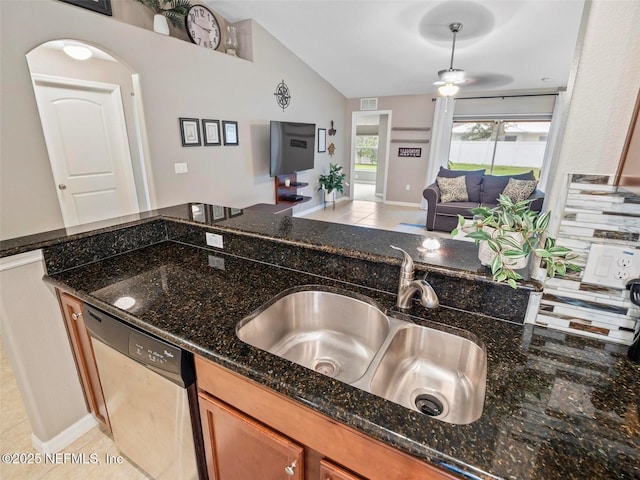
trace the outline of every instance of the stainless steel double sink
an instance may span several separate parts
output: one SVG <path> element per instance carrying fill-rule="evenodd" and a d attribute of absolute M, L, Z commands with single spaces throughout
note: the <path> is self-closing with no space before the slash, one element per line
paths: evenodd
<path fill-rule="evenodd" d="M 253 346 L 401 405 L 449 423 L 466 424 L 476 421 L 482 414 L 485 394 L 487 363 L 485 347 L 471 334 L 460 330 L 459 334 L 414 324 L 387 315 L 372 301 L 366 298 L 316 289 L 283 293 L 237 324 L 236 332 L 239 339 Z"/>

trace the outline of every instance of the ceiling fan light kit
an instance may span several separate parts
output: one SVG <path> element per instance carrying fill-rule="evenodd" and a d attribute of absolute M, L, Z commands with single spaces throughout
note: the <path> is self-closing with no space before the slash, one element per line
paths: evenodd
<path fill-rule="evenodd" d="M 453 83 L 446 83 L 438 88 L 438 90 L 439 94 L 446 97 L 453 96 L 457 94 L 459 90 L 459 86 Z"/>
<path fill-rule="evenodd" d="M 461 22 L 454 22 L 449 25 L 449 29 L 453 34 L 453 41 L 449 68 L 438 72 L 439 81 L 435 82 L 434 85 L 439 85 L 438 91 L 441 96 L 453 96 L 460 90 L 458 85 L 465 82 L 465 72 L 461 69 L 454 69 L 453 64 L 455 49 L 456 36 L 463 26 Z"/>

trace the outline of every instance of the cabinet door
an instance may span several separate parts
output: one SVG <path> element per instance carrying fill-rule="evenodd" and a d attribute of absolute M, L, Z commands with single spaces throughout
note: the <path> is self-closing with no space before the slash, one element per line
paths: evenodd
<path fill-rule="evenodd" d="M 320 480 L 362 480 L 362 478 L 353 474 L 334 464 L 330 462 L 323 458 L 320 462 Z"/>
<path fill-rule="evenodd" d="M 74 357 L 89 410 L 100 423 L 110 430 L 108 415 L 90 337 L 86 328 L 83 316 L 82 302 L 74 297 L 66 293 L 58 293 Z"/>
<path fill-rule="evenodd" d="M 302 480 L 304 471 L 303 459 L 304 451 L 302 447 L 279 434 L 206 394 L 200 393 L 199 400 L 208 472 L 211 480 Z"/>

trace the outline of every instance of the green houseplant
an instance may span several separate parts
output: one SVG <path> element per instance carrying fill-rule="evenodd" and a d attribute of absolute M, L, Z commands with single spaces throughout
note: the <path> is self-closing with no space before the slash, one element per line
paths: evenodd
<path fill-rule="evenodd" d="M 186 14 L 191 6 L 189 0 L 136 0 L 150 9 L 157 15 L 162 15 L 168 19 L 175 27 L 180 27 Z"/>
<path fill-rule="evenodd" d="M 330 163 L 329 173 L 326 175 L 320 175 L 319 181 L 320 189 L 325 190 L 329 194 L 333 192 L 334 190 L 341 193 L 344 193 L 344 186 L 347 185 L 345 181 L 346 175 L 343 171 L 343 167 L 341 165 Z"/>
<path fill-rule="evenodd" d="M 470 210 L 474 217 L 471 221 L 459 215 L 457 228 L 452 231 L 452 236 L 456 236 L 461 231 L 474 240 L 480 246 L 479 255 L 481 262 L 491 268 L 493 279 L 500 282 L 506 281 L 512 288 L 516 288 L 516 282 L 524 277 L 515 271 L 523 267 L 528 263 L 529 254 L 533 254 L 541 259 L 542 265 L 546 270 L 548 277 L 553 277 L 557 274 L 564 275 L 569 271 L 578 271 L 582 269 L 569 261 L 579 256 L 570 249 L 556 245 L 554 239 L 548 236 L 547 229 L 551 215 L 550 211 L 540 214 L 530 209 L 530 201 L 526 200 L 513 202 L 508 196 L 501 194 L 498 199 L 498 206 L 492 208 L 480 207 Z"/>

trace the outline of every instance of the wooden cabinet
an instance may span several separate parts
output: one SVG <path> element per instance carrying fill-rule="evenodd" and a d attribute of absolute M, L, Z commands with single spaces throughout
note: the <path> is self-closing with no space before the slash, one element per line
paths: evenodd
<path fill-rule="evenodd" d="M 83 302 L 66 293 L 57 291 L 74 358 L 85 397 L 88 409 L 103 426 L 110 430 L 109 420 L 101 384 L 94 355 L 92 343 L 84 321 Z"/>
<path fill-rule="evenodd" d="M 249 380 L 214 363 L 196 356 L 195 361 L 205 442 L 206 458 L 210 476 L 216 480 L 238 480 L 303 478 L 309 480 L 355 480 L 359 479 L 384 480 L 450 480 L 456 477 L 436 467 L 404 453 Z M 216 476 L 216 469 L 225 464 L 237 467 L 241 463 L 251 463 L 253 458 L 271 466 L 272 458 L 277 458 L 273 476 L 268 476 L 262 466 L 255 472 L 233 476 Z M 284 473 L 283 462 L 292 461 L 297 451 L 295 445 L 301 448 L 296 465 L 297 475 L 304 470 L 304 477 L 290 477 Z M 235 420 L 219 420 L 235 412 Z M 216 435 L 216 428 L 222 428 L 227 433 Z M 252 451 L 260 448 L 259 454 Z M 215 427 L 219 421 L 223 426 Z M 224 445 L 224 441 L 235 446 Z M 301 458 L 304 450 L 304 464 Z M 238 453 L 244 449 L 251 451 Z"/>
<path fill-rule="evenodd" d="M 304 480 L 304 451 L 302 447 L 219 401 L 205 394 L 199 393 L 199 400 L 205 446 L 208 456 L 207 461 L 209 480 L 283 479 Z"/>
<path fill-rule="evenodd" d="M 355 475 L 336 465 L 325 459 L 320 460 L 320 480 L 362 480 L 362 478 Z"/>

